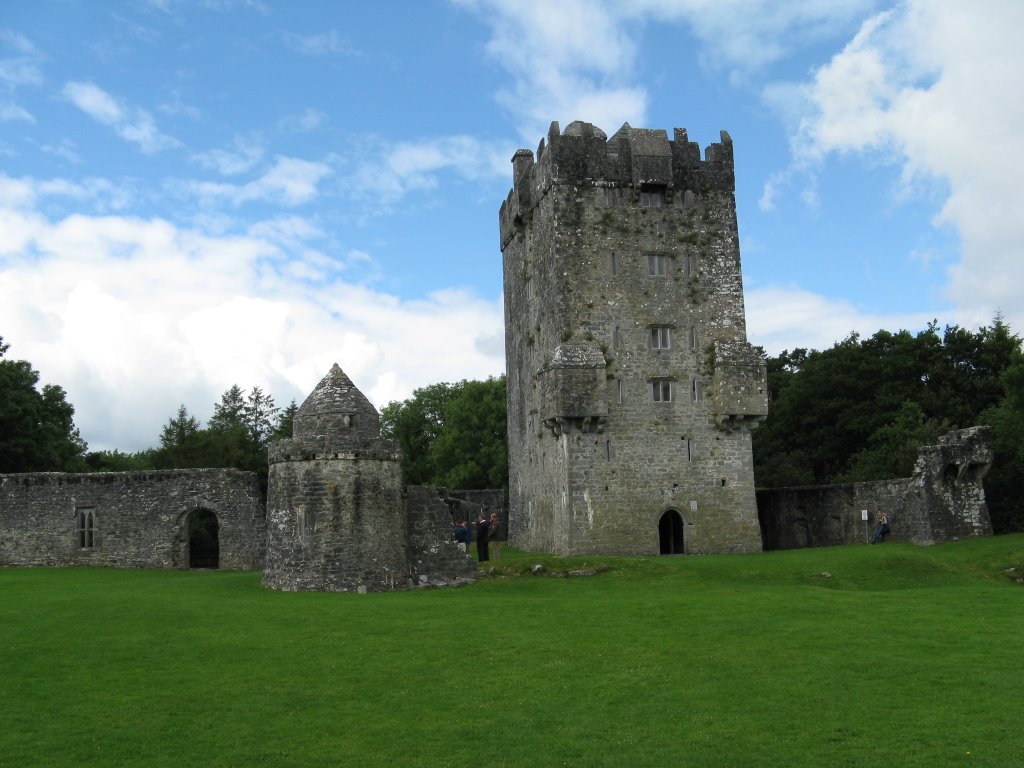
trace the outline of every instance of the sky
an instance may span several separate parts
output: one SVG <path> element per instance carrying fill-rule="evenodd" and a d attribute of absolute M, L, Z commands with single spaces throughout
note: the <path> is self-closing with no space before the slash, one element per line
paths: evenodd
<path fill-rule="evenodd" d="M 727 130 L 735 143 L 737 204 L 749 340 L 772 354 L 797 347 L 823 349 L 853 333 L 923 329 L 930 321 L 978 329 L 1001 315 L 1017 333 L 1024 331 L 1024 272 L 1019 265 L 1024 235 L 1024 3 L 1014 0 L 802 0 L 379 0 L 375 3 L 249 0 L 0 0 L 0 331 L 11 359 L 28 359 L 46 382 L 63 386 L 89 449 L 131 452 L 157 445 L 161 429 L 182 404 L 203 423 L 229 386 L 260 387 L 283 406 L 303 399 L 336 361 L 378 408 L 433 383 L 485 378 L 505 371 L 498 210 L 511 185 L 511 158 L 517 148 L 535 149 L 552 122 L 590 121 L 610 135 L 622 126 L 686 130 L 704 148 Z"/>

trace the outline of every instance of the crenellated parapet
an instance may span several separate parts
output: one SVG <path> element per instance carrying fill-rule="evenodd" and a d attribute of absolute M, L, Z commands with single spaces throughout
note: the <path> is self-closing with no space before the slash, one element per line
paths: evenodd
<path fill-rule="evenodd" d="M 699 144 L 689 141 L 686 130 L 675 128 L 671 140 L 665 130 L 632 128 L 627 122 L 609 139 L 603 130 L 589 123 L 575 121 L 561 133 L 558 122 L 552 122 L 546 140 L 542 139 L 535 154 L 527 149 L 519 149 L 513 157 L 513 187 L 499 213 L 502 250 L 552 183 L 642 188 L 651 187 L 682 193 L 734 192 L 735 186 L 732 140 L 727 132 L 721 131 L 721 142 L 708 145 L 702 160 Z"/>

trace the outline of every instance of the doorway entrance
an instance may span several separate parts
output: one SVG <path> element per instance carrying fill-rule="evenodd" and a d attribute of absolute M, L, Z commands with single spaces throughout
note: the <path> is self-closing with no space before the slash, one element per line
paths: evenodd
<path fill-rule="evenodd" d="M 684 523 L 681 515 L 676 509 L 669 509 L 661 517 L 658 524 L 659 532 L 660 554 L 669 555 L 684 554 L 684 538 L 683 529 Z"/>
<path fill-rule="evenodd" d="M 196 509 L 189 514 L 187 522 L 189 563 L 189 568 L 219 569 L 219 524 L 216 516 L 212 511 L 204 509 Z"/>

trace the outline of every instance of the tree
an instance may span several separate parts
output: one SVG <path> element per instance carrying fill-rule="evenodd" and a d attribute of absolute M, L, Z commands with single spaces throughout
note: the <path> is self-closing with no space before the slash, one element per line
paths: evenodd
<path fill-rule="evenodd" d="M 484 381 L 467 381 L 462 383 L 461 390 L 448 402 L 444 415 L 444 422 L 437 438 L 429 448 L 429 458 L 434 471 L 434 483 L 448 487 L 462 489 L 507 488 L 508 483 L 506 378 L 502 376 Z"/>
<path fill-rule="evenodd" d="M 909 475 L 920 445 L 931 443 L 943 432 L 980 423 L 983 412 L 1002 425 L 1003 435 L 1013 435 L 1014 412 L 1011 406 L 989 411 L 1008 399 L 1013 377 L 1007 371 L 1020 355 L 1021 341 L 998 316 L 989 326 L 972 331 L 948 325 L 940 336 L 936 322 L 919 333 L 879 331 L 864 341 L 855 333 L 826 351 L 789 351 L 767 361 L 769 391 L 772 403 L 767 421 L 753 433 L 755 477 L 761 488 L 890 478 Z M 990 507 L 994 510 L 1014 493 L 1008 484 L 1001 488 L 996 480 L 1009 470 L 1012 438 L 1000 439 L 997 427 L 996 463 L 986 482 Z"/>
<path fill-rule="evenodd" d="M 0 336 L 0 472 L 79 471 L 85 468 L 84 457 L 87 447 L 73 421 L 74 408 L 66 399 L 66 392 L 59 386 L 51 384 L 44 385 L 41 392 L 36 388 L 40 377 L 27 361 L 3 359 L 9 347 Z"/>
<path fill-rule="evenodd" d="M 268 440 L 290 439 L 293 435 L 293 430 L 294 420 L 298 407 L 294 398 L 286 408 L 282 410 L 278 413 L 276 422 Z"/>
<path fill-rule="evenodd" d="M 207 425 L 211 429 L 225 431 L 236 425 L 244 424 L 244 413 L 246 405 L 243 390 L 237 385 L 233 385 L 224 392 L 219 403 L 215 405 L 214 412 Z"/>
<path fill-rule="evenodd" d="M 253 386 L 242 410 L 242 420 L 254 441 L 265 448 L 268 439 L 274 428 L 274 420 L 278 410 L 271 395 L 265 394 L 259 386 Z"/>
<path fill-rule="evenodd" d="M 482 381 L 463 381 L 455 384 L 441 383 L 415 390 L 411 399 L 390 403 L 381 410 L 382 436 L 396 440 L 403 454 L 403 480 L 409 484 L 431 484 L 457 488 L 507 487 L 506 406 L 506 385 L 503 377 Z"/>
<path fill-rule="evenodd" d="M 1018 353 L 1001 378 L 1005 395 L 999 403 L 986 409 L 982 414 L 980 421 L 993 427 L 995 434 L 994 438 L 995 458 L 992 466 L 985 479 L 986 495 L 994 532 L 1024 531 L 1024 496 L 1020 493 L 1024 485 L 1024 354 Z"/>
<path fill-rule="evenodd" d="M 434 473 L 429 454 L 430 445 L 436 440 L 444 423 L 445 413 L 449 401 L 455 397 L 460 384 L 439 383 L 415 390 L 412 398 L 401 402 L 391 402 L 380 411 L 382 437 L 396 440 L 403 455 L 403 480 L 410 485 L 429 484 L 434 483 Z"/>
<path fill-rule="evenodd" d="M 160 438 L 160 445 L 162 449 L 171 449 L 185 447 L 198 432 L 200 428 L 198 420 L 190 415 L 185 405 L 181 403 L 175 417 L 171 418 L 163 428 Z"/>

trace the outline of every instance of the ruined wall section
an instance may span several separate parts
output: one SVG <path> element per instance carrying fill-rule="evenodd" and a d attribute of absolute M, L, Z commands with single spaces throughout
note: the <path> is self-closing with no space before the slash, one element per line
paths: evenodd
<path fill-rule="evenodd" d="M 189 469 L 183 470 L 75 474 L 41 473 L 0 475 L 0 565 L 35 566 L 77 566 L 189 568 L 187 518 L 192 511 L 207 510 L 217 515 L 220 569 L 253 570 L 261 568 L 265 552 L 265 517 L 257 476 L 253 473 L 227 469 Z M 92 509 L 94 518 L 92 546 L 83 547 L 79 531 L 79 512 Z"/>
<path fill-rule="evenodd" d="M 991 429 L 985 426 L 953 431 L 942 437 L 938 445 L 921 447 L 912 477 L 898 479 L 835 485 L 766 489 L 756 492 L 765 549 L 782 549 L 864 543 L 876 529 L 876 513 L 886 511 L 891 517 L 890 540 L 926 545 L 992 534 L 982 481 L 993 459 Z M 868 510 L 869 521 L 863 522 L 862 510 Z"/>
<path fill-rule="evenodd" d="M 477 573 L 477 566 L 462 544 L 453 540 L 453 507 L 459 506 L 456 500 L 448 499 L 446 489 L 428 486 L 408 486 L 405 490 L 405 507 L 408 524 L 408 547 L 411 584 L 416 587 L 456 586 L 474 581 Z"/>
<path fill-rule="evenodd" d="M 699 148 L 677 129 L 671 142 L 664 131 L 624 128 L 609 140 L 595 126 L 574 122 L 562 135 L 555 123 L 536 154 L 521 149 L 513 159 L 514 186 L 500 212 L 505 281 L 506 347 L 509 389 L 510 537 L 521 547 L 567 554 L 597 552 L 657 554 L 657 521 L 665 509 L 678 509 L 687 522 L 687 551 L 745 551 L 759 548 L 748 432 L 744 429 L 768 413 L 761 359 L 746 341 L 734 193 L 732 146 L 727 133 L 700 158 Z M 673 403 L 652 402 L 651 387 L 654 380 L 671 382 Z M 669 348 L 652 350 L 652 331 L 662 327 L 670 340 Z"/>

